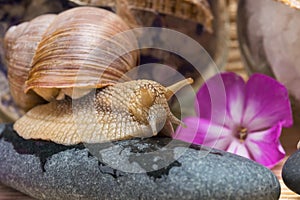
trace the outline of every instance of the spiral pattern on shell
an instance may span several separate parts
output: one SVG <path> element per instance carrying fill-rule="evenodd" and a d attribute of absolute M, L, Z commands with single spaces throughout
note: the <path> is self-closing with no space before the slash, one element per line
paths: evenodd
<path fill-rule="evenodd" d="M 42 15 L 32 20 L 10 28 L 6 34 L 5 39 L 6 56 L 8 65 L 8 76 L 12 95 L 18 105 L 22 108 L 26 110 L 30 109 L 43 100 L 51 101 L 65 94 L 72 97 L 73 88 L 82 89 L 83 93 L 74 98 L 78 98 L 87 93 L 93 88 L 100 88 L 108 85 L 112 85 L 122 80 L 131 80 L 123 75 L 138 63 L 139 53 L 136 51 L 129 52 L 129 49 L 137 49 L 138 44 L 133 33 L 120 34 L 130 29 L 128 25 L 117 15 L 104 9 L 88 7 L 80 7 L 68 10 L 57 15 Z M 122 35 L 119 37 L 112 39 L 111 38 L 118 34 Z M 38 98 L 35 93 L 44 98 Z"/>

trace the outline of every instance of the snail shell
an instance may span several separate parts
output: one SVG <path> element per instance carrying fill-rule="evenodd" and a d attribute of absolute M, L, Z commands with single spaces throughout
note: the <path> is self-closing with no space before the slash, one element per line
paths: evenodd
<path fill-rule="evenodd" d="M 20 136 L 26 139 L 36 139 L 49 140 L 60 144 L 69 145 L 81 143 L 98 143 L 137 137 L 147 137 L 155 135 L 161 130 L 168 135 L 173 131 L 172 123 L 177 124 L 182 123 L 170 111 L 167 101 L 178 90 L 182 87 L 192 83 L 192 79 L 183 80 L 167 88 L 153 81 L 147 80 L 132 80 L 124 75 L 138 63 L 139 55 L 137 51 L 127 51 L 137 48 L 137 43 L 133 34 L 123 34 L 118 38 L 112 37 L 130 29 L 117 15 L 102 9 L 86 7 L 70 9 L 58 15 L 47 15 L 41 16 L 31 21 L 9 29 L 5 37 L 6 57 L 8 61 L 8 70 L 10 86 L 14 100 L 22 107 L 30 110 L 14 124 L 14 128 Z M 51 101 L 47 104 L 35 105 L 43 100 Z M 39 100 L 32 100 L 37 96 Z"/>
<path fill-rule="evenodd" d="M 25 22 L 17 26 L 14 26 L 9 29 L 5 36 L 4 45 L 5 43 L 5 53 L 8 66 L 8 77 L 10 89 L 10 92 L 16 103 L 21 107 L 26 110 L 44 101 L 42 98 L 32 91 L 29 91 L 26 95 L 24 92 L 25 81 L 28 79 L 28 75 L 30 70 L 30 64 L 34 55 L 34 54 L 39 42 L 42 38 L 43 33 L 44 33 L 49 25 L 54 19 L 56 15 L 44 15 L 34 19 L 30 22 Z"/>
<path fill-rule="evenodd" d="M 9 29 L 5 36 L 6 55 L 8 66 L 8 75 L 11 93 L 17 104 L 23 109 L 28 110 L 33 107 L 43 99 L 36 98 L 37 94 L 45 100 L 50 101 L 57 98 L 63 99 L 64 95 L 73 96 L 72 92 L 73 88 L 82 88 L 82 94 L 78 94 L 76 99 L 86 94 L 93 88 L 98 88 L 114 84 L 122 79 L 131 80 L 123 75 L 137 64 L 139 55 L 137 51 L 128 52 L 126 48 L 133 49 L 137 49 L 137 42 L 133 34 L 122 34 L 119 39 L 109 40 L 114 36 L 130 29 L 119 16 L 111 12 L 101 9 L 89 7 L 80 7 L 65 11 L 58 15 L 43 15 L 29 22 L 24 23 Z"/>

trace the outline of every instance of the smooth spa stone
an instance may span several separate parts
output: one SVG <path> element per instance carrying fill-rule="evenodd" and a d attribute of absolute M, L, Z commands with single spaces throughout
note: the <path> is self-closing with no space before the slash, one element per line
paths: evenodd
<path fill-rule="evenodd" d="M 278 199 L 280 195 L 280 185 L 277 179 L 270 170 L 252 161 L 242 157 L 221 151 L 182 142 L 160 137 L 144 139 L 135 139 L 95 145 L 62 146 L 51 142 L 32 140 L 25 140 L 19 137 L 12 129 L 12 124 L 2 125 L 0 127 L 0 182 L 38 199 L 97 199 L 101 200 L 110 199 L 188 199 L 212 199 L 271 200 Z"/>
<path fill-rule="evenodd" d="M 285 184 L 288 188 L 297 193 L 300 194 L 300 150 L 299 150 L 293 154 L 288 158 L 283 167 L 282 172 L 282 177 Z"/>

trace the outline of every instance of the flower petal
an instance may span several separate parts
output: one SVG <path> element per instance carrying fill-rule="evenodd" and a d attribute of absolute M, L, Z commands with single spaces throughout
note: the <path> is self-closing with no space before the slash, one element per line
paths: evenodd
<path fill-rule="evenodd" d="M 261 130 L 269 128 L 278 123 L 281 122 L 284 127 L 291 126 L 293 122 L 292 115 L 291 107 L 287 90 L 284 86 L 275 80 L 267 76 L 260 74 L 255 74 L 251 76 L 246 85 L 246 98 L 244 115 L 243 122 L 244 125 L 247 126 L 250 131 Z"/>
<path fill-rule="evenodd" d="M 243 143 L 236 139 L 233 139 L 228 147 L 227 147 L 226 151 L 232 153 L 245 157 L 249 159 L 251 159 L 251 157 L 247 148 L 244 143 Z"/>
<path fill-rule="evenodd" d="M 183 121 L 187 127 L 186 128 L 179 126 L 173 136 L 173 138 L 196 144 L 203 144 L 203 145 L 212 147 L 216 148 L 224 146 L 228 146 L 228 141 L 226 145 L 224 142 L 225 142 L 229 139 L 226 139 L 231 136 L 231 131 L 228 129 L 224 127 L 218 125 L 212 124 L 207 120 L 205 119 L 200 119 L 196 117 L 188 117 L 190 118 L 185 118 Z M 221 141 L 222 139 L 222 142 L 218 142 L 219 140 Z M 220 146 L 215 146 L 218 144 Z"/>
<path fill-rule="evenodd" d="M 241 77 L 233 73 L 223 73 L 214 76 L 205 83 L 200 89 L 197 94 L 197 100 L 195 105 L 198 116 L 203 119 L 211 120 L 214 124 L 218 124 L 222 126 L 225 124 L 228 128 L 232 128 L 241 122 L 244 107 L 245 91 L 245 83 Z"/>
<path fill-rule="evenodd" d="M 284 158 L 285 154 L 285 152 L 282 147 L 279 140 L 279 137 L 281 133 L 282 125 L 283 124 L 279 123 L 278 124 L 269 129 L 262 131 L 257 132 L 249 133 L 245 143 L 253 159 L 259 163 L 267 167 L 271 168 L 274 166 Z"/>

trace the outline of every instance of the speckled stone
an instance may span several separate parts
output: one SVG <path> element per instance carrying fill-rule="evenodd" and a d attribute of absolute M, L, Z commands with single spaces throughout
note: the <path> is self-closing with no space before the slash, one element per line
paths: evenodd
<path fill-rule="evenodd" d="M 299 150 L 293 154 L 288 158 L 283 167 L 282 172 L 282 177 L 284 182 L 288 188 L 299 194 L 300 194 L 300 150 Z"/>
<path fill-rule="evenodd" d="M 280 185 L 277 179 L 270 170 L 245 158 L 228 153 L 199 146 L 192 146 L 188 147 L 186 143 L 172 140 L 168 138 L 158 138 L 138 139 L 116 142 L 110 144 L 65 146 L 43 141 L 21 139 L 12 129 L 12 125 L 2 125 L 0 127 L 0 182 L 38 199 L 102 199 L 152 199 L 212 199 L 271 200 L 278 199 L 280 195 Z"/>

